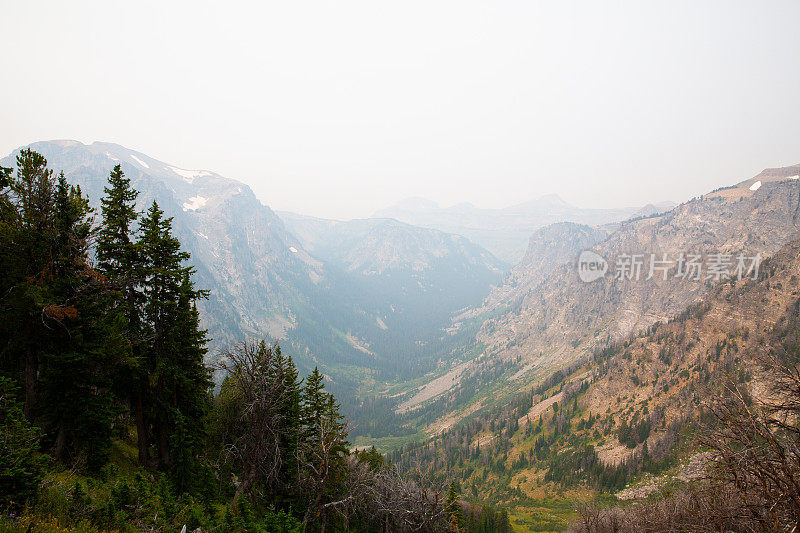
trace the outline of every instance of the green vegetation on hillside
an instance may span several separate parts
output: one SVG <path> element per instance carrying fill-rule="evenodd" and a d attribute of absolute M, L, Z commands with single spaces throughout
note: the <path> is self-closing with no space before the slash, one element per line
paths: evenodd
<path fill-rule="evenodd" d="M 348 452 L 347 426 L 335 397 L 325 390 L 325 376 L 316 368 L 302 381 L 292 359 L 276 345 L 244 342 L 226 351 L 219 366 L 225 377 L 218 393 L 213 395 L 209 369 L 203 363 L 207 338 L 200 326 L 196 302 L 207 294 L 194 286 L 189 257 L 173 234 L 172 223 L 154 201 L 144 214 L 135 209 L 137 194 L 118 165 L 111 171 L 98 222 L 80 189 L 53 175 L 42 155 L 26 149 L 17 157 L 17 171 L 0 170 L 0 529 L 15 531 L 176 531 L 183 527 L 215 531 L 510 531 L 505 512 L 464 502 L 457 487 L 431 475 L 426 468 L 407 468 L 402 474 L 374 450 Z"/>

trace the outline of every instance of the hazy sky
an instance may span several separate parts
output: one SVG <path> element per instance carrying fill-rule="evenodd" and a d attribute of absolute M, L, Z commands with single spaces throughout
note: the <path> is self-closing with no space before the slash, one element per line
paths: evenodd
<path fill-rule="evenodd" d="M 205 2 L 197 0 L 145 2 L 0 0 L 0 153 L 33 141 L 58 138 L 113 141 L 184 168 L 207 168 L 248 183 L 264 202 L 275 208 L 341 218 L 363 216 L 407 196 L 425 196 L 446 205 L 467 201 L 483 207 L 502 207 L 554 192 L 580 207 L 612 207 L 669 199 L 678 201 L 752 176 L 764 167 L 800 163 L 800 2 L 551 2 L 455 1 Z"/>

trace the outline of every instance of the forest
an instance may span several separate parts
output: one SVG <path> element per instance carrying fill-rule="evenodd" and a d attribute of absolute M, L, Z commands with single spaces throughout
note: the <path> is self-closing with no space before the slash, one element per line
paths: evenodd
<path fill-rule="evenodd" d="M 228 349 L 215 369 L 204 364 L 208 339 L 195 304 L 208 293 L 194 284 L 190 257 L 173 234 L 172 222 L 154 201 L 143 213 L 136 209 L 138 196 L 118 164 L 110 173 L 99 213 L 94 211 L 82 191 L 51 169 L 43 156 L 27 148 L 16 157 L 16 169 L 0 169 L 0 529 L 12 531 L 500 531 L 511 531 L 506 511 L 463 500 L 457 483 L 421 464 L 398 466 L 373 449 L 350 450 L 348 426 L 335 397 L 325 390 L 325 376 L 317 369 L 302 378 L 289 355 L 272 341 L 245 339 Z M 217 387 L 211 379 L 213 370 L 225 377 Z"/>

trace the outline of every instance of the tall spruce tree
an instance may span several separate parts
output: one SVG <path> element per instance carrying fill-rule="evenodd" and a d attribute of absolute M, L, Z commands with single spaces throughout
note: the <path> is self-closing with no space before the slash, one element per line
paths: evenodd
<path fill-rule="evenodd" d="M 89 265 L 89 247 L 92 230 L 91 208 L 78 187 L 69 187 L 62 173 L 56 186 L 54 218 L 57 230 L 53 250 L 53 266 L 48 284 L 51 303 L 44 311 L 43 318 L 50 331 L 49 342 L 43 342 L 41 381 L 43 426 L 54 436 L 53 453 L 58 459 L 83 458 L 91 471 L 98 471 L 108 459 L 115 400 L 112 393 L 113 370 L 121 363 L 125 348 L 122 325 L 109 312 L 110 294 L 99 273 Z"/>
<path fill-rule="evenodd" d="M 144 354 L 143 368 L 148 377 L 149 387 L 146 412 L 158 454 L 157 461 L 161 467 L 169 469 L 173 464 L 172 457 L 176 447 L 189 445 L 184 439 L 176 439 L 175 432 L 178 420 L 188 421 L 188 415 L 197 415 L 200 419 L 207 408 L 206 394 L 210 385 L 210 377 L 202 362 L 205 351 L 205 333 L 199 329 L 199 321 L 194 303 L 197 299 L 205 296 L 205 292 L 196 290 L 191 280 L 193 268 L 183 264 L 190 255 L 181 249 L 180 241 L 172 235 L 172 218 L 166 218 L 157 203 L 153 202 L 140 224 L 141 238 L 139 242 L 144 276 L 144 317 L 147 342 Z M 202 441 L 199 435 L 195 442 Z"/>
<path fill-rule="evenodd" d="M 315 519 L 325 524 L 325 512 L 322 502 L 336 493 L 344 478 L 346 467 L 344 459 L 347 453 L 346 432 L 338 406 L 333 396 L 324 390 L 323 374 L 316 367 L 307 378 L 301 394 L 301 439 L 299 449 L 302 470 L 301 491 L 305 493 L 306 508 L 304 518 L 306 524 Z"/>
<path fill-rule="evenodd" d="M 138 194 L 117 164 L 109 174 L 108 185 L 104 189 L 105 195 L 101 200 L 102 221 L 98 234 L 96 250 L 98 268 L 117 292 L 109 312 L 118 315 L 118 320 L 124 321 L 129 354 L 128 363 L 120 366 L 115 385 L 118 394 L 126 399 L 130 406 L 137 430 L 138 450 L 138 461 L 143 465 L 149 463 L 149 429 L 146 423 L 145 406 L 145 396 L 147 392 L 147 374 L 143 371 L 144 359 L 143 351 L 144 333 L 142 319 L 144 302 L 142 293 L 143 271 L 141 256 L 133 225 L 140 215 L 135 206 Z"/>
<path fill-rule="evenodd" d="M 307 377 L 301 395 L 301 417 L 302 439 L 304 442 L 309 443 L 316 441 L 320 438 L 327 400 L 327 394 L 324 390 L 324 385 L 323 376 L 316 366 L 310 375 Z"/>
<path fill-rule="evenodd" d="M 279 409 L 282 415 L 279 431 L 279 440 L 280 452 L 282 457 L 281 472 L 278 481 L 281 489 L 275 492 L 276 499 L 275 504 L 281 507 L 287 508 L 291 506 L 298 479 L 299 470 L 298 451 L 300 436 L 301 413 L 300 408 L 300 384 L 297 370 L 291 356 L 282 354 L 280 346 L 276 345 L 273 350 L 274 354 L 271 363 L 271 373 L 274 379 L 280 384 Z"/>
<path fill-rule="evenodd" d="M 6 304 L 10 311 L 7 315 L 7 325 L 13 333 L 8 338 L 8 352 L 12 354 L 17 368 L 23 369 L 23 386 L 25 393 L 24 412 L 29 421 L 34 419 L 37 408 L 42 339 L 47 339 L 48 335 L 40 319 L 42 311 L 49 303 L 48 286 L 47 282 L 53 263 L 53 250 L 55 231 L 54 203 L 55 187 L 52 170 L 48 169 L 46 159 L 39 153 L 26 148 L 16 157 L 17 175 L 11 186 L 11 197 L 16 209 L 16 220 L 11 231 L 11 241 L 15 255 L 14 266 L 9 275 L 12 279 L 11 291 L 8 295 Z"/>

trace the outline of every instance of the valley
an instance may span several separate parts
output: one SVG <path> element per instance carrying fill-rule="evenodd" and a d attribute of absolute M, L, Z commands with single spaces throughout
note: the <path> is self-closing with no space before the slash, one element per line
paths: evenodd
<path fill-rule="evenodd" d="M 797 326 L 800 262 L 800 166 L 776 168 L 665 210 L 649 209 L 622 220 L 628 210 L 579 213 L 550 197 L 537 204 L 542 219 L 570 217 L 532 230 L 522 260 L 510 265 L 464 236 L 385 217 L 339 221 L 270 210 L 244 184 L 208 171 L 184 170 L 114 144 L 54 141 L 31 144 L 99 209 L 108 170 L 118 164 L 140 192 L 138 209 L 156 200 L 191 256 L 198 285 L 209 291 L 207 299 L 197 299 L 198 318 L 210 339 L 205 363 L 216 367 L 216 389 L 225 377 L 233 340 L 277 342 L 291 356 L 302 376 L 318 368 L 320 379 L 337 397 L 348 420 L 353 451 L 377 450 L 404 472 L 424 463 L 432 475 L 457 482 L 464 496 L 512 511 L 511 521 L 522 529 L 561 529 L 577 516 L 570 502 L 588 498 L 598 502 L 637 501 L 661 489 L 695 481 L 707 455 L 694 453 L 690 435 L 700 427 L 706 405 L 732 377 L 755 396 L 764 395 L 774 379 L 762 362 L 771 353 L 796 349 L 787 333 Z M 586 249 L 608 264 L 597 280 L 580 279 L 577 258 Z M 705 262 L 689 277 L 686 258 L 719 258 L 726 260 L 722 274 Z M 9 166 L 22 150 L 0 161 Z M 630 259 L 640 257 L 639 270 L 633 270 Z"/>
<path fill-rule="evenodd" d="M 190 2 L 108 2 L 0 1 L 0 124 L 0 533 L 800 533 L 800 61 L 800 2 L 456 2 Z"/>

